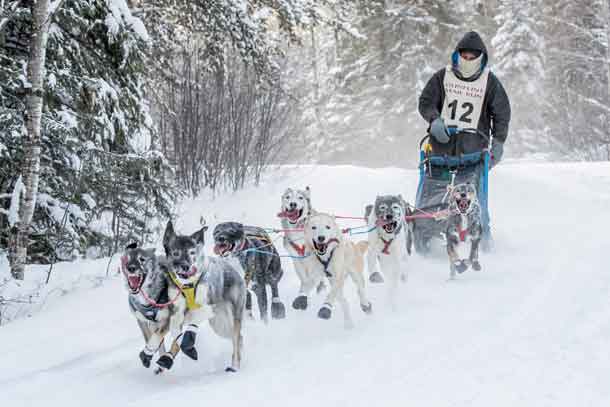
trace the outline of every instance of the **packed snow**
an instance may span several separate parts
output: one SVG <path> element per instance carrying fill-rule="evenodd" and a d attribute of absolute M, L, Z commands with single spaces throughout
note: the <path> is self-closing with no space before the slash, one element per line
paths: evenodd
<path fill-rule="evenodd" d="M 359 312 L 352 283 L 347 284 L 356 326 L 353 330 L 344 330 L 339 307 L 330 321 L 321 321 L 315 316 L 324 296 L 315 296 L 307 312 L 295 312 L 290 305 L 297 292 L 297 279 L 289 262 L 284 263 L 285 275 L 279 289 L 287 308 L 287 320 L 269 322 L 249 321 L 245 328 L 245 353 L 241 371 L 233 375 L 223 371 L 230 358 L 231 346 L 204 327 L 198 341 L 200 360 L 195 362 L 179 355 L 172 370 L 158 377 L 142 367 L 137 356 L 143 345 L 135 320 L 128 311 L 126 289 L 117 271 L 117 258 L 111 260 L 109 278 L 105 277 L 107 260 L 57 264 L 49 284 L 68 285 L 60 294 L 45 297 L 45 305 L 30 309 L 31 316 L 18 319 L 0 327 L 0 392 L 3 406 L 164 406 L 179 405 L 240 406 L 446 406 L 606 406 L 610 397 L 608 374 L 610 366 L 610 279 L 607 260 L 610 195 L 610 164 L 560 164 L 504 163 L 492 172 L 490 198 L 496 249 L 493 254 L 481 254 L 482 272 L 469 271 L 448 283 L 449 269 L 446 258 L 410 257 L 408 283 L 402 286 L 398 311 L 392 312 L 387 305 L 385 286 L 369 285 L 374 309 L 372 317 Z M 177 229 L 188 234 L 196 230 L 203 215 L 211 226 L 220 221 L 235 220 L 267 227 L 279 227 L 280 196 L 286 187 L 311 187 L 315 209 L 346 216 L 361 216 L 365 204 L 372 202 L 378 193 L 401 193 L 412 201 L 417 183 L 417 171 L 391 168 L 373 169 L 345 166 L 315 166 L 279 169 L 268 176 L 262 186 L 211 198 L 207 195 L 182 204 Z M 46 276 L 47 267 L 30 267 L 23 284 L 33 284 Z M 344 221 L 345 226 L 359 226 L 359 221 Z"/>

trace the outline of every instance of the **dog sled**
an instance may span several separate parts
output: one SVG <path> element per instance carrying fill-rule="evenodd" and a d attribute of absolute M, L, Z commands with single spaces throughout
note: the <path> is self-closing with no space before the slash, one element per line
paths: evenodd
<path fill-rule="evenodd" d="M 432 153 L 429 141 L 430 135 L 426 135 L 420 142 L 419 180 L 416 198 L 416 214 L 425 215 L 414 219 L 413 229 L 415 250 L 420 254 L 429 254 L 432 242 L 436 239 L 445 239 L 445 233 L 447 226 L 448 202 L 448 187 L 464 183 L 471 183 L 476 187 L 481 213 L 481 223 L 483 230 L 483 248 L 489 247 L 490 235 L 488 204 L 488 176 L 490 164 L 491 138 L 477 129 L 463 129 L 455 127 L 449 127 L 449 132 L 452 137 L 459 137 L 477 135 L 485 141 L 488 147 L 481 151 L 456 155 L 436 155 Z"/>

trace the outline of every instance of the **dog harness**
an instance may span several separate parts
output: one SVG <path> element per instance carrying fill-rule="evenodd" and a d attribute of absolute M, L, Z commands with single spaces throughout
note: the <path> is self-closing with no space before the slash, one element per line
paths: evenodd
<path fill-rule="evenodd" d="M 198 309 L 202 307 L 202 305 L 196 302 L 196 289 L 200 280 L 198 278 L 197 281 L 183 284 L 175 273 L 172 271 L 168 273 L 172 281 L 180 291 L 185 298 L 187 310 L 194 310 Z"/>
<path fill-rule="evenodd" d="M 305 254 L 305 245 L 299 245 L 297 244 L 293 241 L 287 238 L 287 240 L 290 246 L 296 251 L 299 256 L 303 257 Z"/>
<path fill-rule="evenodd" d="M 325 261 L 317 255 L 316 256 L 316 257 L 323 266 L 325 275 L 330 278 L 332 275 L 328 270 L 330 264 L 332 260 L 335 250 L 334 248 L 330 253 L 329 259 Z"/>
<path fill-rule="evenodd" d="M 383 237 L 379 236 L 381 240 L 384 244 L 384 249 L 383 247 L 382 253 L 388 255 L 390 254 L 389 249 L 391 245 L 395 239 L 393 238 L 389 240 L 385 240 Z M 394 233 L 394 234 L 398 234 L 401 231 L 402 227 L 402 223 L 401 223 Z"/>

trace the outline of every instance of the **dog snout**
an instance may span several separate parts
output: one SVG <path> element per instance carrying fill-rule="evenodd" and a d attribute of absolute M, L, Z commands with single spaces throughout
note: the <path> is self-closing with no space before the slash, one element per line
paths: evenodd
<path fill-rule="evenodd" d="M 292 210 L 296 209 L 297 207 L 297 206 L 296 202 L 292 202 L 289 204 L 289 208 Z"/>
<path fill-rule="evenodd" d="M 129 265 L 127 266 L 127 270 L 129 273 L 133 273 L 137 272 L 138 269 L 137 266 L 133 265 Z"/>
<path fill-rule="evenodd" d="M 466 198 L 467 196 L 468 195 L 464 192 L 463 192 L 460 194 L 461 198 Z"/>
<path fill-rule="evenodd" d="M 181 271 L 185 273 L 189 271 L 190 267 L 189 265 L 185 264 L 181 264 L 180 267 Z"/>
<path fill-rule="evenodd" d="M 322 235 L 320 235 L 321 236 L 318 236 L 317 240 L 319 241 L 317 242 L 323 243 L 326 239 L 326 237 Z"/>
<path fill-rule="evenodd" d="M 393 216 L 394 218 L 393 214 L 389 214 L 391 213 L 387 214 L 386 215 L 386 220 L 390 221 L 393 220 Z"/>

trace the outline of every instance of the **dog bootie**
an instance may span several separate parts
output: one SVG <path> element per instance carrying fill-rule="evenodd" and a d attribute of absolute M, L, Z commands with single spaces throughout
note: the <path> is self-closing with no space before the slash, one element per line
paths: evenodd
<path fill-rule="evenodd" d="M 278 299 L 280 298 L 275 298 L 272 300 L 271 309 L 271 315 L 273 319 L 284 319 L 286 315 L 285 307 L 283 303 Z"/>
<path fill-rule="evenodd" d="M 192 324 L 186 327 L 181 339 L 180 346 L 182 352 L 190 358 L 194 360 L 198 360 L 198 355 L 195 346 L 197 329 L 198 327 L 196 325 Z"/>
<path fill-rule="evenodd" d="M 367 314 L 371 314 L 372 312 L 372 303 L 369 302 L 368 304 L 360 304 L 362 311 Z"/>
<path fill-rule="evenodd" d="M 294 309 L 306 310 L 308 303 L 307 296 L 303 295 L 300 295 L 294 300 L 292 305 Z"/>
<path fill-rule="evenodd" d="M 454 263 L 453 266 L 452 266 L 457 273 L 461 273 L 465 272 L 468 268 L 468 266 L 463 260 L 459 260 Z"/>
<path fill-rule="evenodd" d="M 369 276 L 369 281 L 372 283 L 383 283 L 384 281 L 384 279 L 380 272 L 376 271 Z"/>
<path fill-rule="evenodd" d="M 482 268 L 479 262 L 475 260 L 476 261 L 472 261 L 472 266 L 473 270 L 477 271 L 481 271 Z"/>
<path fill-rule="evenodd" d="M 150 366 L 153 355 L 148 353 L 144 350 L 140 352 L 139 357 L 142 363 L 145 368 L 149 368 Z"/>
<path fill-rule="evenodd" d="M 163 355 L 156 361 L 157 365 L 164 369 L 169 370 L 173 365 L 173 358 L 171 354 L 167 353 Z"/>
<path fill-rule="evenodd" d="M 323 319 L 327 320 L 331 318 L 332 311 L 329 305 L 325 304 L 320 309 L 318 313 L 318 317 L 321 319 Z"/>

